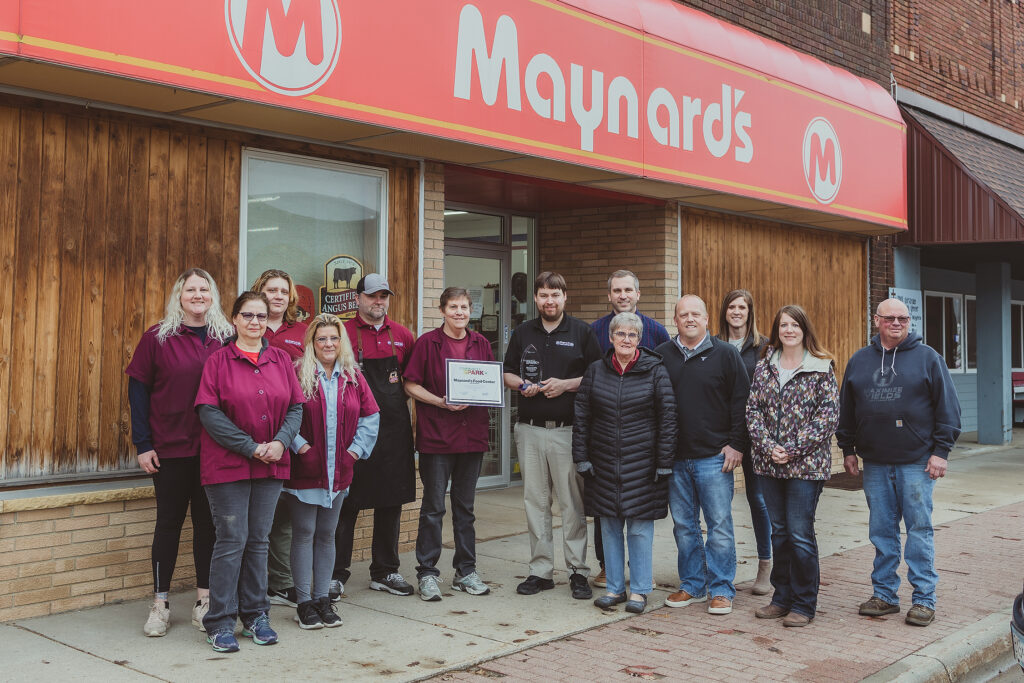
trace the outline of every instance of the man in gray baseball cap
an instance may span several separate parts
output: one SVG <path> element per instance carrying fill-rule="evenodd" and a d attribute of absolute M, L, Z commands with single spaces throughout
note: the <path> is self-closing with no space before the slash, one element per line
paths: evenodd
<path fill-rule="evenodd" d="M 380 431 L 370 458 L 356 462 L 353 481 L 343 505 L 336 535 L 336 557 L 330 592 L 332 600 L 340 599 L 345 582 L 349 581 L 355 525 L 360 509 L 374 509 L 374 517 L 369 588 L 399 596 L 413 595 L 414 589 L 400 574 L 398 547 L 402 505 L 415 500 L 415 474 L 411 420 L 403 383 L 403 375 L 415 338 L 411 331 L 387 317 L 390 299 L 394 293 L 385 277 L 377 273 L 369 273 L 359 280 L 356 286 L 358 310 L 355 316 L 344 323 L 356 359 L 380 409 L 380 421 L 388 427 Z"/>

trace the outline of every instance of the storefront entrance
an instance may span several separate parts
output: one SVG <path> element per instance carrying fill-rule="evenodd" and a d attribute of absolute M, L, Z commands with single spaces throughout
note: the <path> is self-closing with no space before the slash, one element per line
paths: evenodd
<path fill-rule="evenodd" d="M 464 287 L 469 292 L 472 306 L 470 328 L 486 337 L 490 342 L 495 360 L 502 360 L 513 327 L 532 315 L 531 283 L 535 275 L 534 218 L 495 211 L 451 207 L 445 210 L 444 285 Z M 511 409 L 490 409 L 490 450 L 485 454 L 479 484 L 480 488 L 504 487 L 521 478 L 510 430 L 515 421 L 516 397 L 506 390 L 506 403 Z"/>

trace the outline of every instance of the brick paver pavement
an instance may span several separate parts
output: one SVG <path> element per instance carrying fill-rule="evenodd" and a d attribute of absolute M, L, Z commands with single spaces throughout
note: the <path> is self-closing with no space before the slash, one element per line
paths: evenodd
<path fill-rule="evenodd" d="M 741 586 L 731 616 L 707 615 L 705 603 L 677 609 L 662 608 L 440 676 L 436 680 L 481 682 L 485 677 L 527 681 L 665 680 L 698 679 L 717 681 L 857 681 L 1010 605 L 1021 587 L 1024 546 L 1024 502 L 969 516 L 936 528 L 936 565 L 939 576 L 937 619 L 925 629 L 903 623 L 911 592 L 902 566 L 901 613 L 882 618 L 860 617 L 856 605 L 871 596 L 870 572 L 875 549 L 870 545 L 822 558 L 818 614 L 809 627 L 788 630 L 777 621 L 755 619 L 752 611 L 769 600 L 749 594 L 749 584 Z"/>

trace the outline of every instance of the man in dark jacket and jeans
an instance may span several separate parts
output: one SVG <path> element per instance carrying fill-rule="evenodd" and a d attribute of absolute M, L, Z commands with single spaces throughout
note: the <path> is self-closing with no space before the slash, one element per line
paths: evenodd
<path fill-rule="evenodd" d="M 846 368 L 840 396 L 841 407 L 837 440 L 843 451 L 845 472 L 855 476 L 859 471 L 857 455 L 864 460 L 863 486 L 869 509 L 869 537 L 876 550 L 872 576 L 873 596 L 859 606 L 860 615 L 877 616 L 899 612 L 900 517 L 904 522 L 907 538 L 904 556 L 908 566 L 908 578 L 913 587 L 912 606 L 905 619 L 908 624 L 926 627 L 934 618 L 936 588 L 938 576 L 934 568 L 934 546 L 932 520 L 932 493 L 935 480 L 945 475 L 948 455 L 960 433 L 960 405 L 944 360 L 931 348 L 922 344 L 920 334 L 909 332 L 910 319 L 907 307 L 899 300 L 889 299 L 880 303 L 873 320 L 880 333 L 852 356 Z"/>
<path fill-rule="evenodd" d="M 677 447 L 669 493 L 669 501 L 678 553 L 679 590 L 666 600 L 666 607 L 681 607 L 710 599 L 707 610 L 711 614 L 731 613 L 735 589 L 736 554 L 731 508 L 734 489 L 733 471 L 741 462 L 748 440 L 745 416 L 745 406 L 749 391 L 749 379 L 739 352 L 729 343 L 713 337 L 707 332 L 708 314 L 704 301 L 695 295 L 686 295 L 677 302 L 674 318 L 679 337 L 656 348 L 671 379 L 676 398 L 678 430 Z M 703 512 L 707 530 L 707 544 L 703 543 L 698 509 Z"/>

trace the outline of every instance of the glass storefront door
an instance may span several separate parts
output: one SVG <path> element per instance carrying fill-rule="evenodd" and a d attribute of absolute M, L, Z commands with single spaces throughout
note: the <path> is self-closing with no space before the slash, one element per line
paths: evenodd
<path fill-rule="evenodd" d="M 501 361 L 513 326 L 533 316 L 532 283 L 534 276 L 534 218 L 493 212 L 450 208 L 445 211 L 445 242 L 444 285 L 465 287 L 470 295 L 472 306 L 470 327 L 490 340 L 495 360 Z M 506 409 L 490 409 L 490 449 L 485 455 L 479 484 L 481 488 L 503 487 L 521 479 L 511 433 L 517 396 L 506 390 Z"/>
<path fill-rule="evenodd" d="M 444 286 L 458 286 L 467 289 L 471 302 L 470 329 L 481 334 L 489 340 L 494 360 L 503 360 L 505 342 L 504 331 L 508 320 L 507 305 L 508 288 L 502 286 L 502 281 L 507 281 L 508 261 L 507 254 L 472 248 L 452 246 L 446 248 Z M 509 460 L 504 451 L 506 444 L 501 435 L 507 432 L 508 410 L 490 408 L 489 412 L 490 418 L 490 448 L 484 456 L 480 478 L 480 487 L 506 486 L 509 482 Z M 506 389 L 506 405 L 509 393 Z"/>

